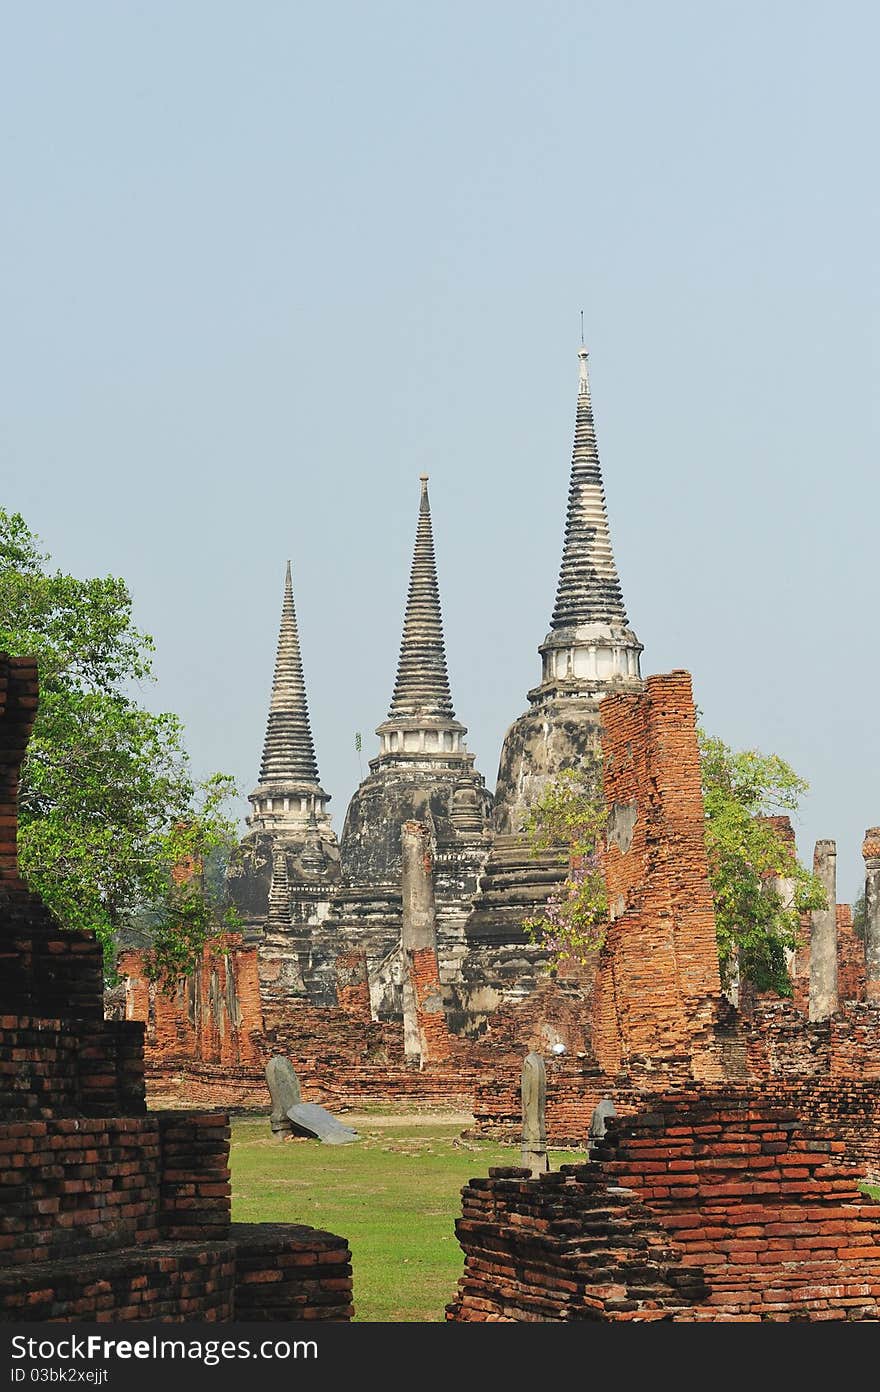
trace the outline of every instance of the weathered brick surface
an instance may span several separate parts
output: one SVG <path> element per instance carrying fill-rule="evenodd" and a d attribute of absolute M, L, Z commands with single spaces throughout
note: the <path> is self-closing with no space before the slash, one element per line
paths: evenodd
<path fill-rule="evenodd" d="M 107 1251 L 0 1271 L 0 1322 L 61 1321 L 106 1322 L 152 1320 L 167 1322 L 211 1322 L 232 1320 L 235 1313 L 235 1251 L 233 1243 L 161 1243 L 143 1247 Z"/>
<path fill-rule="evenodd" d="M 795 1089 L 772 1085 L 759 1089 L 689 1090 L 652 1097 L 648 1110 L 610 1120 L 595 1163 L 530 1180 L 523 1171 L 491 1172 L 488 1180 L 473 1180 L 462 1190 L 463 1210 L 456 1229 L 465 1255 L 465 1271 L 447 1317 L 458 1320 L 671 1318 L 676 1321 L 880 1320 L 880 1204 L 867 1201 L 858 1189 L 859 1170 L 845 1163 L 837 1123 L 816 1104 L 808 1116 Z"/>
<path fill-rule="evenodd" d="M 236 1250 L 236 1321 L 241 1322 L 308 1320 L 349 1321 L 353 1315 L 351 1254 L 346 1241 L 330 1233 L 292 1224 L 233 1224 L 231 1231 Z"/>
<path fill-rule="evenodd" d="M 339 954 L 336 959 L 337 1001 L 341 1010 L 369 1024 L 372 1019 L 372 1014 L 366 952 L 362 950 L 351 950 Z"/>
<path fill-rule="evenodd" d="M 91 936 L 63 932 L 38 898 L 25 892 L 17 876 L 16 805 L 19 769 L 37 701 L 34 665 L 0 658 L 0 1320 L 228 1320 L 236 1317 L 236 1242 L 216 1241 L 230 1232 L 227 1116 L 189 1112 L 145 1113 L 142 1022 L 103 1020 L 101 950 Z M 273 1260 L 289 1264 L 275 1318 L 350 1319 L 352 1273 L 339 1254 L 345 1243 L 322 1232 L 280 1226 L 253 1236 L 266 1279 L 274 1281 Z M 237 1039 L 241 1006 L 247 1011 L 260 996 L 253 957 L 240 950 L 236 978 L 223 957 L 204 966 L 194 998 L 193 1030 L 218 1068 L 243 1058 Z M 241 1252 L 244 1312 L 257 1308 L 250 1289 L 256 1271 L 244 1229 Z M 204 999 L 211 1000 L 210 1018 L 198 1014 Z M 223 1032 L 223 1002 L 231 1029 Z"/>
<path fill-rule="evenodd" d="M 607 1182 L 597 1165 L 567 1166 L 533 1180 L 525 1168 L 490 1169 L 488 1178 L 471 1179 L 462 1191 L 462 1216 L 456 1222 L 456 1234 L 464 1253 L 464 1270 L 453 1301 L 447 1307 L 447 1320 L 460 1322 L 667 1320 L 707 1293 L 699 1269 L 682 1267 L 680 1255 L 656 1218 L 632 1191 Z"/>
<path fill-rule="evenodd" d="M 704 1306 L 689 1317 L 710 1319 L 831 1320 L 880 1319 L 880 1205 L 867 1201 L 858 1189 L 859 1171 L 843 1162 L 844 1146 L 833 1124 L 802 1120 L 792 1090 L 772 1085 L 760 1090 L 695 1091 L 655 1098 L 650 1112 L 609 1122 L 609 1132 L 598 1150 L 604 1173 L 638 1193 L 682 1251 L 683 1263 L 703 1269 L 710 1291 Z"/>
<path fill-rule="evenodd" d="M 95 1119 L 71 1118 L 6 1124 L 0 1131 L 0 1263 L 7 1265 L 156 1240 L 158 1236 L 159 1135 L 156 1119 L 144 1117 Z"/>
<path fill-rule="evenodd" d="M 838 966 L 838 995 L 841 1003 L 849 1001 L 864 1001 L 866 997 L 866 968 L 864 946 L 853 929 L 852 906 L 838 903 L 836 911 Z"/>
<path fill-rule="evenodd" d="M 142 1055 L 143 1025 L 136 1022 L 46 1019 L 3 1014 L 0 1018 L 0 1118 L 9 1120 L 37 1116 L 83 1115 L 88 1116 L 138 1115 L 145 1111 Z"/>
<path fill-rule="evenodd" d="M 121 954 L 116 967 L 122 980 L 126 1018 L 146 1023 L 149 1058 L 154 1065 L 193 1060 L 236 1068 L 258 1067 L 260 1055 L 258 1043 L 263 1027 L 256 948 L 244 947 L 239 934 L 226 934 L 218 945 L 204 948 L 199 965 L 191 976 L 181 978 L 171 990 L 149 980 L 142 952 L 130 950 Z"/>
<path fill-rule="evenodd" d="M 409 967 L 415 1002 L 417 1024 L 422 1043 L 422 1061 L 441 1061 L 449 1058 L 452 1051 L 452 1046 L 444 1012 L 436 949 L 430 946 L 408 952 Z"/>
<path fill-rule="evenodd" d="M 0 920 L 3 926 L 0 936 L 0 1014 L 56 1018 L 60 1016 L 99 1020 L 103 1019 L 103 960 L 100 946 L 92 935 L 62 930 L 38 897 L 0 880 Z"/>
<path fill-rule="evenodd" d="M 603 860 L 611 917 L 593 991 L 592 1044 L 598 1064 L 607 1074 L 637 1067 L 641 1059 L 665 1060 L 700 1078 L 722 1076 L 714 1041 L 714 1023 L 720 992 L 717 944 L 705 846 L 704 817 L 691 682 L 687 672 L 648 678 L 643 694 L 607 696 L 601 703 L 604 789 L 609 815 L 607 846 Z"/>
<path fill-rule="evenodd" d="M 215 1240 L 226 1236 L 231 1222 L 231 1190 L 228 1164 L 230 1129 L 226 1114 L 161 1111 L 156 1114 L 159 1126 L 161 1165 L 159 1197 L 159 1220 L 164 1238 L 189 1240 L 206 1239 Z"/>

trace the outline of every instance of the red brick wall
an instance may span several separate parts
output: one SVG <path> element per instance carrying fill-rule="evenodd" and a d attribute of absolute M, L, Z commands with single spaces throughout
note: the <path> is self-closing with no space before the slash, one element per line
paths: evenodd
<path fill-rule="evenodd" d="M 441 1061 L 449 1058 L 452 1048 L 444 1011 L 436 950 L 432 945 L 420 949 L 408 951 L 408 962 L 415 1000 L 417 1025 L 422 1045 L 422 1061 Z"/>
<path fill-rule="evenodd" d="M 143 1026 L 137 1023 L 49 1019 L 6 1015 L 0 1017 L 0 1117 L 8 1120 L 80 1114 L 89 1116 L 142 1114 L 145 1110 L 142 1058 Z"/>
<path fill-rule="evenodd" d="M 596 1162 L 529 1180 L 524 1170 L 496 1170 L 464 1187 L 462 1217 L 455 1227 L 465 1255 L 465 1269 L 447 1316 L 455 1320 L 671 1319 L 678 1322 L 880 1320 L 880 1205 L 866 1201 L 857 1188 L 858 1170 L 843 1163 L 844 1144 L 832 1119 L 801 1115 L 796 1096 L 787 1088 L 703 1090 L 695 1089 L 653 1097 L 636 1115 L 611 1119 Z"/>
<path fill-rule="evenodd" d="M 206 1322 L 227 1321 L 234 1318 L 235 1249 L 231 1242 L 207 1244 L 160 1243 L 146 1247 L 94 1253 L 48 1263 L 0 1271 L 0 1320 L 21 1322 L 40 1321 L 119 1321 Z"/>
<path fill-rule="evenodd" d="M 838 904 L 836 908 L 838 969 L 838 997 L 841 1004 L 847 1001 L 864 1001 L 866 997 L 866 967 L 864 945 L 853 930 L 852 906 L 845 904 Z"/>
<path fill-rule="evenodd" d="M 759 1092 L 733 1091 L 668 1095 L 653 1100 L 651 1112 L 613 1122 L 599 1153 L 605 1171 L 619 1183 L 636 1191 L 681 1249 L 684 1263 L 704 1269 L 710 1292 L 701 1317 L 721 1319 L 880 1319 L 880 1205 L 866 1201 L 858 1189 L 859 1170 L 843 1163 L 844 1144 L 833 1123 L 802 1120 L 791 1090 L 770 1087 Z"/>
<path fill-rule="evenodd" d="M 609 1188 L 598 1166 L 579 1165 L 530 1179 L 528 1169 L 490 1168 L 489 1177 L 472 1179 L 462 1190 L 462 1216 L 456 1221 L 456 1234 L 464 1253 L 464 1270 L 452 1302 L 447 1307 L 447 1319 L 454 1322 L 615 1321 L 668 1319 L 706 1294 L 700 1272 L 681 1268 L 680 1255 L 659 1223 L 634 1194 Z"/>
<path fill-rule="evenodd" d="M 234 1224 L 231 1230 L 236 1246 L 235 1315 L 236 1322 L 261 1322 L 325 1320 L 344 1321 L 353 1317 L 351 1252 L 346 1241 L 330 1233 L 292 1224 Z"/>
<path fill-rule="evenodd" d="M 190 1241 L 223 1239 L 227 1234 L 231 1219 L 231 1193 L 228 1163 L 230 1130 L 228 1118 L 225 1114 L 163 1111 L 156 1114 L 159 1125 L 161 1160 L 159 1219 L 163 1237 Z"/>
<path fill-rule="evenodd" d="M 259 1067 L 261 1054 L 257 1042 L 262 1032 L 263 1024 L 256 948 L 243 947 L 240 934 L 226 934 L 219 946 L 207 946 L 192 977 L 182 978 L 170 988 L 148 980 L 143 953 L 134 950 L 120 954 L 117 969 L 125 984 L 126 1018 L 146 1022 L 146 1060 L 151 1067 L 177 1062 L 217 1063 L 233 1067 Z"/>
<path fill-rule="evenodd" d="M 340 1009 L 367 1022 L 371 1022 L 372 1014 L 366 952 L 362 950 L 353 950 L 338 954 L 336 960 L 337 998 Z"/>
<path fill-rule="evenodd" d="M 603 863 L 611 915 L 593 992 L 592 1045 L 600 1068 L 612 1074 L 646 1060 L 675 1062 L 695 1076 L 720 1077 L 720 1068 L 713 1044 L 713 1022 L 721 992 L 714 918 L 705 849 L 704 816 L 690 674 L 681 671 L 648 678 L 644 694 L 606 696 L 601 704 L 605 799 L 609 809 L 609 830 Z M 615 836 L 615 818 L 623 826 L 627 812 L 636 814 L 630 839 Z"/>
<path fill-rule="evenodd" d="M 0 1210 L 3 1214 L 3 1229 L 0 1233 L 0 1260 L 4 1266 L 158 1238 L 159 1127 L 154 1118 L 70 1119 L 8 1123 L 0 1134 Z"/>
<path fill-rule="evenodd" d="M 103 957 L 101 947 L 91 934 L 63 931 L 38 897 L 0 882 L 0 918 L 3 926 L 0 935 L 0 1014 L 45 1017 L 73 1016 L 98 1020 L 103 1019 Z"/>

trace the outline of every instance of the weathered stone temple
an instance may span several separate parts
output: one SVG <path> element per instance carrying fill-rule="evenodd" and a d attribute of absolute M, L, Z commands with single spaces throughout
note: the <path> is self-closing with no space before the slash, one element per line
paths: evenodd
<path fill-rule="evenodd" d="M 370 773 L 353 795 L 347 811 L 341 841 L 343 883 L 334 900 L 333 923 L 338 943 L 366 952 L 375 1012 L 381 1016 L 401 1013 L 401 832 L 405 823 L 418 820 L 427 826 L 433 850 L 438 948 L 445 979 L 456 979 L 465 950 L 464 927 L 489 844 L 491 797 L 464 741 L 467 730 L 455 717 L 449 685 L 426 475 L 422 475 L 417 527 L 396 680 L 387 718 L 376 728 L 380 741 L 379 755 L 369 761 Z"/>
<path fill-rule="evenodd" d="M 421 478 L 417 524 L 397 672 L 387 717 L 378 727 L 379 748 L 349 805 L 338 845 L 332 832 L 312 738 L 289 568 L 263 755 L 247 833 L 229 870 L 229 887 L 244 924 L 171 997 L 148 983 L 137 951 L 120 958 L 127 1018 L 147 1021 L 148 1061 L 167 1094 L 232 1104 L 261 1097 L 266 1057 L 287 1052 L 313 1099 L 341 1105 L 376 1096 L 460 1099 L 484 1131 L 509 1136 L 519 1113 L 516 1088 L 525 1051 L 553 1052 L 548 1073 L 548 1123 L 557 1141 L 585 1135 L 592 1107 L 611 1088 L 619 1111 L 633 1105 L 633 1088 L 668 1079 L 747 1082 L 756 1077 L 879 1077 L 875 981 L 880 974 L 879 837 L 866 835 L 867 932 L 864 945 L 853 933 L 849 907 L 833 902 L 833 843 L 823 844 L 830 903 L 804 927 L 804 944 L 791 963 L 793 1002 L 738 1000 L 738 1014 L 721 989 L 712 903 L 705 868 L 704 824 L 693 698 L 687 673 L 641 679 L 639 642 L 628 621 L 611 543 L 591 400 L 586 349 L 581 349 L 574 445 L 559 580 L 549 630 L 541 646 L 541 679 L 504 739 L 494 801 L 465 744 L 466 727 L 456 718 L 449 682 L 427 480 Z M 608 924 L 605 952 L 553 977 L 542 970 L 544 952 L 524 933 L 523 920 L 539 913 L 570 871 L 565 848 L 533 854 L 525 827 L 541 791 L 562 771 L 598 778 L 600 749 L 605 800 L 612 811 L 604 860 L 612 906 L 632 892 L 632 909 Z"/>
<path fill-rule="evenodd" d="M 589 778 L 600 746 L 599 702 L 609 693 L 641 690 L 640 661 L 642 646 L 629 626 L 613 554 L 591 400 L 587 349 L 579 350 L 579 386 L 563 553 L 550 629 L 541 646 L 541 683 L 528 693 L 529 707 L 507 730 L 500 758 L 493 816 L 494 842 L 467 927 L 468 952 L 461 991 L 464 1009 L 476 1021 L 503 1002 L 521 999 L 535 987 L 535 971 L 543 956 L 523 935 L 522 919 L 540 914 L 549 894 L 559 887 L 568 872 L 567 852 L 548 850 L 536 856 L 524 831 L 528 815 L 548 784 L 567 769 Z"/>
<path fill-rule="evenodd" d="M 612 550 L 591 400 L 587 350 L 581 347 L 575 430 L 561 567 L 549 632 L 541 645 L 541 683 L 529 693 L 529 709 L 507 730 L 494 801 L 465 743 L 466 728 L 455 716 L 448 674 L 427 477 L 421 476 L 417 525 L 396 678 L 387 718 L 378 726 L 379 750 L 349 804 L 338 845 L 331 826 L 312 739 L 289 564 L 263 757 L 247 833 L 228 871 L 229 892 L 244 924 L 241 942 L 232 943 L 219 977 L 215 965 L 205 967 L 208 994 L 219 1000 L 218 1061 L 247 1063 L 264 1024 L 254 1021 L 247 1049 L 234 1042 L 244 1033 L 242 1000 L 257 975 L 263 1021 L 273 1027 L 296 1002 L 329 1009 L 359 993 L 366 979 L 373 1020 L 402 1022 L 407 989 L 402 904 L 402 828 L 415 821 L 424 827 L 431 872 L 436 959 L 446 1023 L 456 1036 L 479 1036 L 508 1009 L 520 1007 L 548 983 L 540 970 L 545 954 L 524 935 L 522 919 L 539 913 L 569 872 L 566 848 L 535 854 L 524 828 L 530 810 L 548 782 L 565 769 L 587 770 L 600 741 L 599 701 L 610 692 L 640 690 L 640 643 L 629 626 Z M 584 983 L 571 979 L 560 987 L 561 995 L 580 1000 Z M 193 1028 L 206 1016 L 189 989 L 188 1011 Z M 181 1021 L 175 1038 L 190 1039 L 191 1029 Z M 125 964 L 133 981 L 139 972 L 131 954 Z M 153 1014 L 165 1017 L 166 1005 L 154 999 Z"/>
<path fill-rule="evenodd" d="M 290 570 L 288 561 L 271 699 L 258 784 L 249 797 L 253 810 L 248 820 L 249 830 L 229 868 L 227 878 L 231 899 L 242 919 L 245 943 L 260 943 L 260 988 L 271 998 L 289 999 L 299 997 L 335 1000 L 331 961 L 315 947 L 315 933 L 329 913 L 332 893 L 339 880 L 339 849 L 327 808 L 330 797 L 321 787 L 311 730 Z"/>

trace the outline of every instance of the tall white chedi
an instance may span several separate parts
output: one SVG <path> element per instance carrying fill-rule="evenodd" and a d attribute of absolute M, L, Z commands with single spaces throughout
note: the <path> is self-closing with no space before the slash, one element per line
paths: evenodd
<path fill-rule="evenodd" d="M 497 834 L 520 832 L 530 809 L 546 785 L 565 768 L 576 767 L 599 742 L 599 702 L 609 691 L 641 690 L 640 657 L 642 646 L 629 625 L 613 553 L 591 401 L 587 348 L 579 348 L 579 378 L 576 419 L 563 550 L 555 603 L 548 634 L 539 648 L 542 660 L 541 683 L 527 694 L 531 706 L 508 730 L 501 753 L 493 821 Z"/>

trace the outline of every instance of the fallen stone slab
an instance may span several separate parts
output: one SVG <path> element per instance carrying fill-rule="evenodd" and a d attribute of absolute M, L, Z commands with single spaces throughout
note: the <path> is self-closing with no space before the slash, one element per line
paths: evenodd
<path fill-rule="evenodd" d="M 348 1143 L 360 1139 L 359 1134 L 351 1128 L 345 1125 L 317 1103 L 299 1103 L 288 1108 L 286 1115 L 291 1124 L 295 1133 L 318 1139 L 325 1143 L 335 1145 Z"/>

